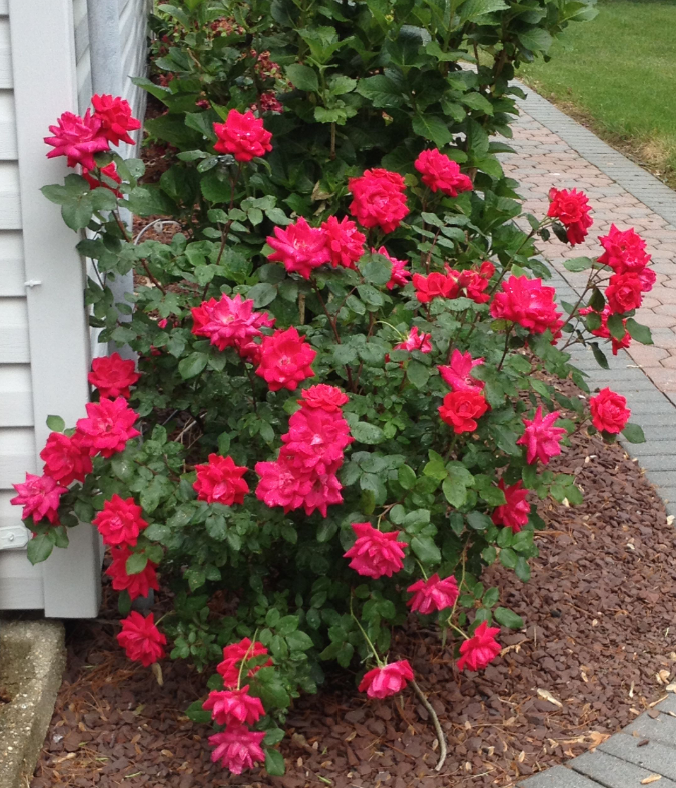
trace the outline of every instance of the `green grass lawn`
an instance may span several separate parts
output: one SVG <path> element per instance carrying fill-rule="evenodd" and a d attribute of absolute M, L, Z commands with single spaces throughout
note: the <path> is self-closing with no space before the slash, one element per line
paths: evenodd
<path fill-rule="evenodd" d="M 541 60 L 522 69 L 520 75 L 525 81 L 570 114 L 588 120 L 593 129 L 612 144 L 633 154 L 640 161 L 676 187 L 676 0 L 600 0 L 598 17 L 590 22 L 571 25 L 551 50 L 552 59 L 548 64 Z"/>

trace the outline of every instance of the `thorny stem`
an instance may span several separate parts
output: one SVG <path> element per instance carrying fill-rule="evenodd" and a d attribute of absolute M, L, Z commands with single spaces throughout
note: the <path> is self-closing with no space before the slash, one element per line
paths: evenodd
<path fill-rule="evenodd" d="M 145 259 L 143 259 L 142 264 L 147 276 L 154 285 L 166 296 L 166 291 L 162 284 L 154 277 L 149 268 Z"/>
<path fill-rule="evenodd" d="M 251 370 L 248 364 L 245 364 L 245 366 L 251 387 L 252 397 L 252 402 L 253 410 L 257 415 L 257 407 L 255 395 L 254 381 Z"/>
<path fill-rule="evenodd" d="M 437 715 L 435 711 L 431 705 L 415 680 L 411 680 L 410 683 L 423 706 L 426 708 L 432 719 L 440 749 L 438 762 L 435 766 L 435 771 L 439 772 L 443 766 L 447 756 L 447 747 L 446 740 Z"/>
<path fill-rule="evenodd" d="M 512 330 L 514 326 L 512 324 L 507 331 L 506 336 L 505 345 L 502 357 L 496 369 L 499 371 L 501 370 L 509 349 L 509 342 L 511 335 Z"/>
<path fill-rule="evenodd" d="M 118 227 L 122 233 L 125 240 L 127 241 L 131 240 L 128 232 L 121 219 L 117 210 L 113 210 L 112 213 L 116 221 Z"/>

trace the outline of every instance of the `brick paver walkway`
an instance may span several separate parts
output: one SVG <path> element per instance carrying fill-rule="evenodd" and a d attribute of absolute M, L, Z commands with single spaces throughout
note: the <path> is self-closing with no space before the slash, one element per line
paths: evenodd
<path fill-rule="evenodd" d="M 633 345 L 628 351 L 609 358 L 610 370 L 600 370 L 590 352 L 577 346 L 572 348 L 573 363 L 588 374 L 591 389 L 608 386 L 627 397 L 633 420 L 644 428 L 647 443 L 624 446 L 635 457 L 667 503 L 667 510 L 676 515 L 676 193 L 621 155 L 528 88 L 526 101 L 520 102 L 522 113 L 514 127 L 513 154 L 502 157 L 506 173 L 518 180 L 526 209 L 541 218 L 546 212 L 550 187 L 584 189 L 594 208 L 594 225 L 585 244 L 570 249 L 556 240 L 540 245 L 553 270 L 558 297 L 571 303 L 588 278 L 583 274 L 571 274 L 561 265 L 566 258 L 582 256 L 598 257 L 601 252 L 597 237 L 606 233 L 613 222 L 622 230 L 633 227 L 647 240 L 658 282 L 645 299 L 636 319 L 651 328 L 654 346 Z M 663 788 L 676 788 L 676 694 L 670 696 L 591 752 L 518 783 L 519 788 L 637 788 L 654 783 Z"/>
<path fill-rule="evenodd" d="M 560 264 L 567 258 L 583 256 L 598 257 L 603 251 L 598 242 L 598 235 L 606 235 L 612 222 L 622 230 L 633 227 L 647 242 L 657 277 L 657 284 L 646 297 L 636 319 L 651 328 L 654 342 L 653 347 L 633 343 L 628 353 L 659 388 L 676 403 L 676 227 L 642 201 L 652 188 L 669 214 L 676 216 L 676 194 L 615 151 L 611 151 L 613 163 L 605 162 L 602 169 L 592 164 L 580 150 L 589 155 L 587 148 L 591 145 L 596 153 L 604 144 L 593 135 L 569 119 L 564 118 L 573 128 L 575 148 L 561 136 L 533 117 L 538 114 L 538 107 L 558 111 L 542 99 L 531 95 L 518 122 L 514 126 L 514 139 L 512 144 L 518 155 L 504 158 L 505 171 L 522 184 L 521 193 L 526 199 L 525 208 L 539 218 L 545 215 L 548 205 L 547 193 L 551 187 L 581 189 L 586 192 L 594 209 L 594 224 L 584 244 L 569 248 L 555 239 L 544 245 L 543 252 L 573 287 L 583 287 L 587 280 L 587 273 L 571 274 Z M 633 169 L 639 170 L 633 177 L 635 195 L 618 183 L 616 178 L 622 171 L 631 173 Z"/>

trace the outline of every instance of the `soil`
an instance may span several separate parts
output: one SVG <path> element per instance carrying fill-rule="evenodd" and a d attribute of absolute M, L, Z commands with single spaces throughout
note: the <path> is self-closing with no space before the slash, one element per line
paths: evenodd
<path fill-rule="evenodd" d="M 163 662 L 164 685 L 159 687 L 151 670 L 129 663 L 113 639 L 118 629 L 114 595 L 106 586 L 102 614 L 97 621 L 71 623 L 68 634 L 68 665 L 50 729 L 31 787 L 73 786 L 109 788 L 192 788 L 221 785 L 302 787 L 306 786 L 420 788 L 460 787 L 503 786 L 591 749 L 663 697 L 676 669 L 676 533 L 651 485 L 618 445 L 606 446 L 598 439 L 579 435 L 556 461 L 555 470 L 577 473 L 586 503 L 576 508 L 546 504 L 540 509 L 549 527 L 536 535 L 541 555 L 532 561 L 532 579 L 524 585 L 500 565 L 488 569 L 484 581 L 501 587 L 502 603 L 520 613 L 528 625 L 520 632 L 501 631 L 502 655 L 481 674 L 457 673 L 450 649 L 442 647 L 437 634 L 421 628 L 414 621 L 394 638 L 391 657 L 409 657 L 422 688 L 440 717 L 450 752 L 441 774 L 435 773 L 437 742 L 429 716 L 412 690 L 385 701 L 369 701 L 355 689 L 356 669 L 329 675 L 320 695 L 300 698 L 290 712 L 281 749 L 288 769 L 284 778 L 272 778 L 255 771 L 235 778 L 209 762 L 208 727 L 191 722 L 183 711 L 196 698 L 205 696 L 205 677 L 182 663 Z"/>

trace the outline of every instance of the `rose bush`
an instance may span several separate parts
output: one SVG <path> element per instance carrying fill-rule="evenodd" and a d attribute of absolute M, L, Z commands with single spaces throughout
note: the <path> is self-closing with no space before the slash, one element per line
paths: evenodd
<path fill-rule="evenodd" d="M 591 225 L 590 207 L 581 193 L 554 193 L 548 217 L 525 216 L 530 232 L 518 227 L 519 203 L 501 172 L 460 171 L 454 149 L 418 143 L 409 166 L 396 173 L 382 161 L 343 162 L 342 176 L 311 206 L 292 197 L 294 178 L 273 188 L 266 173 L 294 142 L 272 134 L 258 107 L 204 115 L 200 146 L 178 161 L 211 163 L 183 171 L 195 186 L 205 172 L 227 186 L 211 204 L 165 173 L 183 202 L 169 207 L 185 228 L 166 243 L 129 237 L 118 210 L 158 199 L 140 181 L 142 162 L 122 159 L 111 149 L 139 126 L 121 98 L 93 97 L 94 113 L 60 118 L 46 143 L 71 166 L 84 168 L 43 192 L 59 205 L 70 228 L 89 231 L 77 248 L 95 262 L 86 292 L 92 320 L 102 340 L 130 346 L 139 354 L 138 368 L 117 354 L 93 362 L 94 400 L 75 426 L 50 416 L 44 472 L 15 485 L 25 522 L 33 532 L 28 558 L 37 563 L 68 543 L 68 528 L 92 522 L 110 548 L 109 574 L 123 618 L 118 640 L 131 658 L 148 667 L 169 654 L 215 671 L 188 712 L 195 720 L 214 721 L 213 758 L 237 774 L 262 762 L 273 775 L 284 771 L 278 745 L 286 710 L 300 692 L 315 692 L 327 659 L 357 672 L 359 689 L 378 699 L 417 685 L 406 655 L 391 651 L 391 632 L 413 613 L 437 627 L 463 669 L 480 670 L 500 654 L 499 628 L 524 625 L 480 579 L 484 567 L 498 561 L 521 581 L 529 579 L 528 559 L 536 555 L 537 499 L 582 501 L 573 477 L 546 468 L 576 429 L 600 430 L 606 440 L 642 440 L 622 397 L 606 389 L 589 402 L 560 393 L 554 380 L 571 378 L 586 392 L 584 377 L 571 364 L 566 348 L 575 341 L 591 345 L 600 363 L 607 363 L 598 342 L 651 341 L 621 298 L 604 296 L 628 270 L 642 283 L 638 297 L 652 285 L 646 247 L 636 234 L 615 229 L 603 241 L 603 255 L 569 261 L 571 270 L 589 270 L 589 282 L 578 304 L 558 306 L 533 242 L 554 232 L 575 244 Z M 128 303 L 114 304 L 109 281 L 133 268 L 142 279 Z M 167 612 L 159 621 L 130 607 L 153 588 Z M 191 135 L 195 123 L 177 110 L 177 118 Z M 417 42 L 407 57 L 429 48 Z"/>

